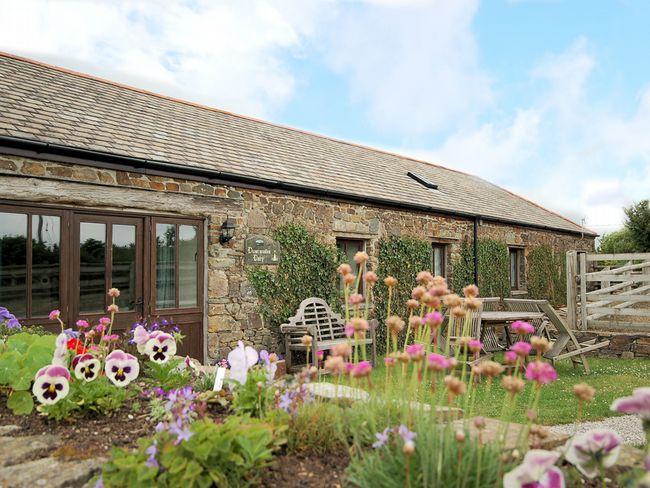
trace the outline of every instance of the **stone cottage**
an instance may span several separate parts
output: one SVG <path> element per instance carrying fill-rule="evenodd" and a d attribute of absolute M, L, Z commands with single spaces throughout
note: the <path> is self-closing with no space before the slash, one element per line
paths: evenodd
<path fill-rule="evenodd" d="M 12 310 L 26 324 L 48 324 L 47 313 L 60 307 L 64 320 L 100 317 L 107 304 L 105 290 L 112 285 L 120 288 L 118 327 L 128 327 L 139 316 L 164 316 L 180 324 L 187 337 L 183 351 L 203 360 L 219 357 L 238 340 L 273 348 L 271 336 L 257 312 L 255 296 L 244 275 L 248 263 L 274 264 L 278 251 L 267 239 L 274 227 L 296 221 L 349 255 L 364 248 L 373 257 L 378 239 L 388 235 L 412 235 L 432 242 L 432 268 L 438 274 L 452 273 L 450 263 L 462 240 L 488 235 L 509 245 L 511 260 L 511 286 L 515 294 L 525 281 L 527 248 L 544 242 L 559 250 L 593 250 L 595 234 L 565 218 L 475 176 L 410 158 L 160 95 L 7 54 L 0 54 L 0 304 Z"/>

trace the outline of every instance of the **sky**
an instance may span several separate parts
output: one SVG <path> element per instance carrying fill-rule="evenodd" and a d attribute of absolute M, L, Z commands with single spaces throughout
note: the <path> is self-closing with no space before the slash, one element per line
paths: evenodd
<path fill-rule="evenodd" d="M 169 95 L 358 143 L 412 156 L 479 176 L 554 210 L 601 234 L 620 228 L 625 218 L 621 208 L 650 195 L 650 2 L 643 0 L 369 0 L 91 1 L 0 0 L 0 50 L 6 51 Z"/>

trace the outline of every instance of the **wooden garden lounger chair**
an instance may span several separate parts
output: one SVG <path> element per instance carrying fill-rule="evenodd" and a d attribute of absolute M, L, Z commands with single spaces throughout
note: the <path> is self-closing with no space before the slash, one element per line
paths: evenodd
<path fill-rule="evenodd" d="M 544 313 L 541 309 L 542 304 L 548 304 L 548 301 L 544 300 L 524 299 L 515 299 L 507 298 L 503 300 L 507 310 L 521 312 L 540 312 Z M 548 329 L 549 321 L 546 319 L 535 319 L 529 321 L 535 329 L 534 335 L 545 337 L 550 341 L 551 340 L 550 333 Z M 530 336 L 526 336 L 524 339 L 528 341 L 530 340 Z"/>
<path fill-rule="evenodd" d="M 317 352 L 331 349 L 334 345 L 348 342 L 345 332 L 345 322 L 340 315 L 333 312 L 327 302 L 319 298 L 311 297 L 302 301 L 295 315 L 289 319 L 287 323 L 280 325 L 280 331 L 284 335 L 285 349 L 285 359 L 287 371 L 291 371 L 292 363 L 292 351 L 306 351 L 306 347 L 301 342 L 302 335 L 312 335 L 311 360 L 313 365 L 318 368 Z M 367 333 L 366 338 L 357 342 L 363 347 L 371 345 L 371 357 L 373 366 L 376 362 L 376 343 L 375 336 L 377 320 L 369 320 L 370 329 Z"/>
<path fill-rule="evenodd" d="M 551 360 L 553 364 L 560 360 L 569 358 L 572 360 L 574 367 L 581 363 L 587 375 L 591 372 L 585 354 L 592 351 L 605 347 L 609 344 L 609 340 L 598 343 L 596 343 L 596 339 L 580 343 L 564 321 L 547 301 L 543 300 L 540 306 L 541 311 L 545 313 L 549 320 L 556 328 L 559 334 L 550 351 L 545 354 L 545 357 Z"/>

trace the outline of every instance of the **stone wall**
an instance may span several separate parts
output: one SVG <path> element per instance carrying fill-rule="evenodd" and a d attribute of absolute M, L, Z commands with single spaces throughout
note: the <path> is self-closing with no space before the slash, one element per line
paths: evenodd
<path fill-rule="evenodd" d="M 182 214 L 205 218 L 207 223 L 207 309 L 208 351 L 211 359 L 220 358 L 239 340 L 270 349 L 277 349 L 277 337 L 267 329 L 258 313 L 254 292 L 246 280 L 243 259 L 245 238 L 251 234 L 267 235 L 280 225 L 290 222 L 298 223 L 320 236 L 323 242 L 334 245 L 337 237 L 366 239 L 372 267 L 375 263 L 377 242 L 381 237 L 392 235 L 407 235 L 448 244 L 448 264 L 456 257 L 463 239 L 472 237 L 473 224 L 470 220 L 426 213 L 305 197 L 226 185 L 215 185 L 184 179 L 113 170 L 12 156 L 0 156 L 0 198 L 28 203 L 38 202 L 160 214 Z M 479 237 L 491 237 L 513 245 L 528 247 L 546 243 L 563 252 L 568 249 L 593 250 L 593 239 L 570 234 L 486 222 L 479 227 Z M 237 226 L 234 238 L 224 246 L 219 243 L 220 226 L 227 217 L 234 218 Z"/>
<path fill-rule="evenodd" d="M 586 341 L 591 339 L 595 339 L 599 342 L 606 340 L 610 341 L 609 345 L 596 351 L 594 354 L 599 357 L 628 359 L 639 358 L 650 358 L 650 333 L 639 333 L 635 334 L 615 333 L 592 331 L 594 332 L 581 332 L 576 334 L 577 339 L 581 342 Z"/>

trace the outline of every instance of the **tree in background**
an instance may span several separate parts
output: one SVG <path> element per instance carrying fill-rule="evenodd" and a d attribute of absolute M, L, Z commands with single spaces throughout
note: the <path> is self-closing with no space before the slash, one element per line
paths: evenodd
<path fill-rule="evenodd" d="M 598 252 L 607 254 L 641 252 L 650 252 L 650 201 L 646 199 L 623 209 L 627 218 L 622 229 L 610 233 L 604 234 L 600 240 L 598 247 Z"/>
<path fill-rule="evenodd" d="M 641 252 L 650 252 L 650 201 L 647 199 L 634 204 L 629 207 L 624 209 L 627 219 L 624 228 L 628 230 L 635 245 L 636 251 Z"/>

